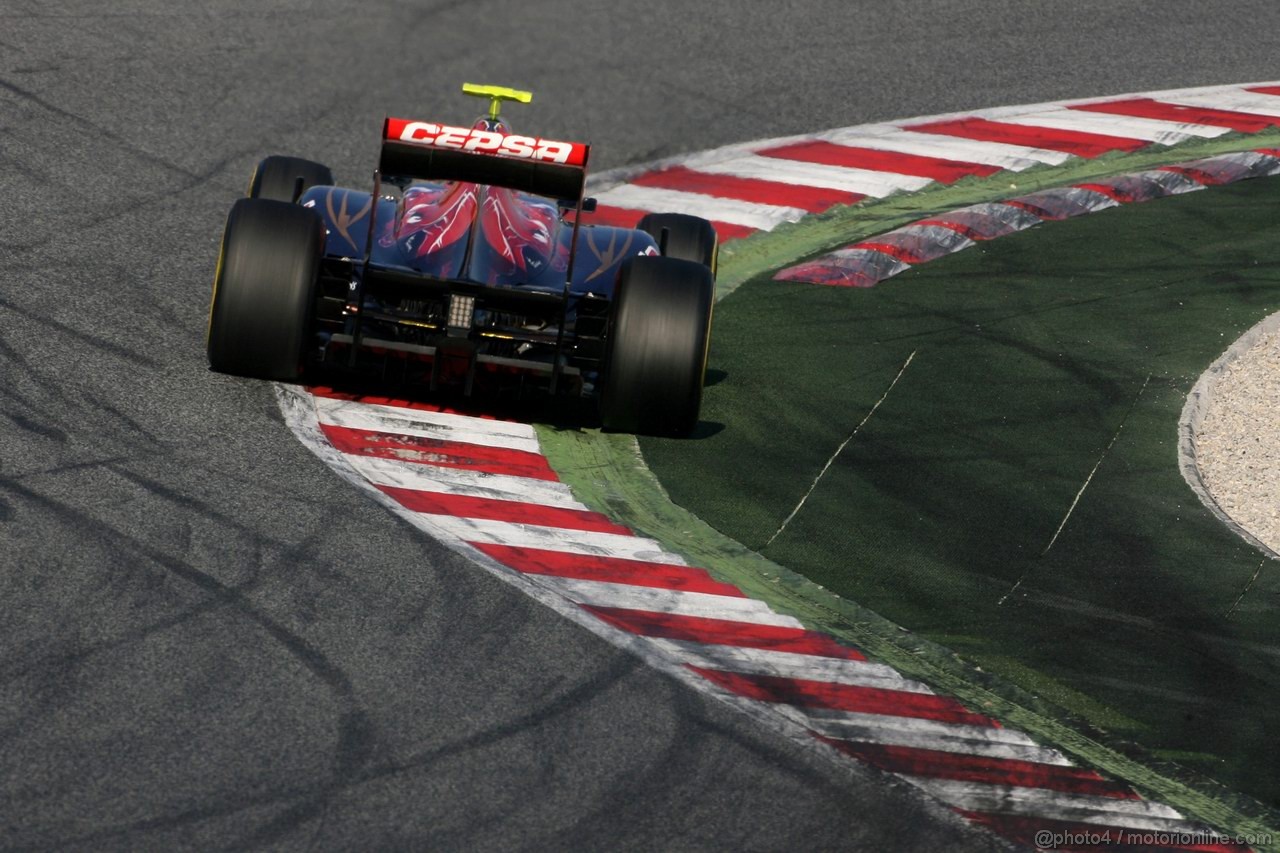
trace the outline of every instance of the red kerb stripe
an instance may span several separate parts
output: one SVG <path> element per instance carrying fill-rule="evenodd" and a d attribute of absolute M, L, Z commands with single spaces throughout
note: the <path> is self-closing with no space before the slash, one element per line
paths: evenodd
<path fill-rule="evenodd" d="M 1100 183 L 1082 183 L 1073 186 L 1082 189 L 1086 189 L 1104 195 L 1119 203 L 1125 204 L 1134 202 L 1134 198 L 1131 193 L 1124 192 L 1113 186 Z"/>
<path fill-rule="evenodd" d="M 1038 206 L 1021 199 L 1008 199 L 1003 202 L 1004 204 L 1024 210 L 1042 219 L 1053 221 L 1060 218 L 1044 208 Z"/>
<path fill-rule="evenodd" d="M 825 737 L 819 738 L 843 752 L 882 769 L 893 773 L 953 780 L 1037 788 L 1086 795 L 1125 799 L 1139 799 L 1138 795 L 1125 784 L 1106 779 L 1091 769 L 901 746 L 851 742 Z"/>
<path fill-rule="evenodd" d="M 918 264 L 923 262 L 922 258 L 905 247 L 876 241 L 867 241 L 855 244 L 847 248 L 872 250 L 886 254 L 902 262 L 910 264 Z"/>
<path fill-rule="evenodd" d="M 925 156 L 840 145 L 822 141 L 809 141 L 760 150 L 756 154 L 782 159 L 930 178 L 943 183 L 950 183 L 970 175 L 988 176 L 1000 171 L 999 167 Z"/>
<path fill-rule="evenodd" d="M 1165 171 L 1181 175 L 1193 181 L 1209 186 L 1213 186 L 1223 184 L 1223 180 L 1205 171 L 1182 165 L 1170 165 L 1157 168 L 1161 171 Z"/>
<path fill-rule="evenodd" d="M 976 241 L 990 239 L 972 228 L 961 223 L 951 221 L 941 218 L 920 220 L 917 224 L 922 225 L 930 225 L 948 228 L 971 240 Z"/>
<path fill-rule="evenodd" d="M 1280 95 L 1280 86 L 1270 85 L 1264 86 L 1246 87 L 1246 91 L 1263 94 L 1272 95 Z"/>
<path fill-rule="evenodd" d="M 1148 141 L 1100 134 L 997 122 L 979 118 L 965 118 L 908 126 L 903 129 L 917 132 L 924 132 L 991 142 L 1013 144 L 1065 152 L 1090 159 L 1112 151 L 1134 151 L 1148 145 Z"/>
<path fill-rule="evenodd" d="M 313 396 L 330 399 L 374 405 L 382 405 L 419 411 L 434 412 L 454 414 L 494 421 L 515 422 L 509 418 L 501 418 L 490 412 L 478 410 L 463 410 L 444 406 L 428 402 L 372 395 L 357 394 L 339 391 L 324 386 L 312 386 L 307 389 Z"/>
<path fill-rule="evenodd" d="M 554 481 L 559 478 L 544 457 L 532 452 L 438 439 L 389 433 L 337 426 L 321 423 L 319 427 L 336 449 L 347 454 L 399 460 L 421 464 Z"/>
<path fill-rule="evenodd" d="M 811 212 L 822 212 L 838 204 L 851 205 L 866 197 L 858 193 L 815 187 L 801 186 L 780 182 L 698 172 L 684 167 L 676 167 L 642 175 L 630 182 L 636 185 L 692 192 L 756 203 L 795 207 Z"/>
<path fill-rule="evenodd" d="M 867 659 L 861 652 L 838 643 L 827 635 L 803 629 L 653 612 L 583 605 L 585 609 L 618 628 L 639 635 L 712 644 L 719 644 L 861 661 Z"/>
<path fill-rule="evenodd" d="M 632 536 L 631 530 L 614 523 L 605 515 L 591 511 L 544 506 L 540 504 L 416 490 L 380 485 L 378 488 L 412 511 L 465 518 L 492 520 Z"/>
<path fill-rule="evenodd" d="M 737 587 L 714 580 L 704 569 L 668 564 L 494 544 L 471 543 L 475 547 L 504 564 L 525 573 L 632 585 L 735 597 L 746 597 Z"/>
<path fill-rule="evenodd" d="M 748 675 L 689 666 L 691 670 L 737 694 L 762 701 L 856 712 L 928 719 L 979 726 L 999 727 L 991 718 L 970 711 L 954 699 L 936 695 L 763 675 Z"/>
<path fill-rule="evenodd" d="M 594 212 L 584 214 L 582 223 L 615 227 L 634 228 L 640 220 L 648 211 L 631 209 L 600 204 Z"/>
<path fill-rule="evenodd" d="M 1211 108 L 1164 103 L 1148 98 L 1131 99 L 1101 103 L 1075 105 L 1069 108 L 1075 110 L 1185 123 L 1224 127 L 1243 133 L 1256 133 L 1273 124 L 1280 123 L 1280 119 L 1269 119 L 1265 116 Z"/>

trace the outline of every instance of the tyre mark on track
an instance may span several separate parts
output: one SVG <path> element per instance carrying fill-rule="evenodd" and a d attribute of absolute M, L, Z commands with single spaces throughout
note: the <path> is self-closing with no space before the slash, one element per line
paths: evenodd
<path fill-rule="evenodd" d="M 312 643 L 257 607 L 242 587 L 228 584 L 184 561 L 171 556 L 143 539 L 116 529 L 87 513 L 11 480 L 5 487 L 29 505 L 39 506 L 74 527 L 80 537 L 96 539 L 111 546 L 117 552 L 135 554 L 142 558 L 136 565 L 145 571 L 147 562 L 205 592 L 212 602 L 222 604 L 257 627 L 300 664 L 334 696 L 341 710 L 337 723 L 338 735 L 333 748 L 333 773 L 335 778 L 348 776 L 366 763 L 376 747 L 376 736 L 366 711 L 359 704 L 350 678 Z M 134 475 L 130 478 L 162 497 L 170 497 L 173 493 L 161 485 Z"/>
<path fill-rule="evenodd" d="M 59 443 L 67 443 L 68 435 L 61 429 L 43 424 L 19 414 L 9 413 L 8 417 L 16 426 L 26 431 L 55 441 Z"/>
<path fill-rule="evenodd" d="M 22 318 L 48 327 L 55 331 L 65 334 L 93 348 L 122 358 L 142 367 L 155 368 L 163 367 L 164 363 L 141 353 L 20 306 L 9 299 L 0 296 L 0 310 L 8 310 Z M 0 349 L 4 350 L 7 357 L 17 359 L 23 358 L 18 352 L 0 339 Z"/>
<path fill-rule="evenodd" d="M 500 722 L 455 740 L 415 752 L 400 760 L 340 762 L 330 779 L 299 785 L 283 786 L 266 795 L 256 792 L 239 794 L 217 804 L 119 825 L 96 832 L 59 840 L 61 844 L 95 843 L 136 833 L 184 827 L 215 818 L 226 817 L 272 805 L 288 804 L 300 798 L 304 800 L 270 819 L 233 845 L 239 847 L 269 844 L 312 819 L 322 817 L 324 809 L 335 796 L 365 784 L 427 769 L 442 762 L 518 736 L 555 720 L 565 713 L 603 694 L 644 665 L 637 660 L 619 659 L 615 665 L 554 696 L 521 716 Z M 377 753 L 377 744 L 369 744 L 369 754 Z"/>
<path fill-rule="evenodd" d="M 107 140 L 115 144 L 118 148 L 131 154 L 148 163 L 192 180 L 199 179 L 201 175 L 142 148 L 119 134 L 82 116 L 58 106 L 35 93 L 0 77 L 0 88 L 9 92 L 81 127 L 91 131 L 95 137 Z"/>
<path fill-rule="evenodd" d="M 96 211 L 96 217 L 121 217 L 142 211 L 153 205 L 170 200 L 210 182 L 226 169 L 228 165 L 260 149 L 260 146 L 253 146 L 218 160 L 201 173 L 192 173 L 188 179 L 177 187 L 165 189 L 151 195 L 127 199 Z M 46 247 L 51 244 L 68 242 L 68 238 L 95 231 L 99 226 L 96 219 L 91 219 L 87 224 L 63 227 L 46 237 L 22 243 L 0 244 L 14 254 L 25 253 Z"/>

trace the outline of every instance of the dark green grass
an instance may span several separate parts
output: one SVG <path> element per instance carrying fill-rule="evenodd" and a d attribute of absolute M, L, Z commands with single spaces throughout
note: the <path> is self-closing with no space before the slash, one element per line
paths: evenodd
<path fill-rule="evenodd" d="M 705 393 L 703 438 L 690 441 L 642 440 L 644 455 L 674 499 L 734 539 L 1112 731 L 1271 803 L 1280 804 L 1280 770 L 1270 747 L 1280 719 L 1280 569 L 1219 525 L 1185 485 L 1177 468 L 1177 421 L 1187 393 L 1199 375 L 1243 331 L 1280 306 L 1280 180 L 1263 179 L 1051 224 L 956 254 L 863 291 L 752 280 L 718 306 L 711 363 L 718 380 Z M 880 398 L 914 351 L 915 357 L 882 405 L 843 450 L 782 534 L 766 545 L 831 455 Z M 1055 532 L 1095 464 L 1097 471 L 1052 547 Z M 1262 563 L 1260 576 L 1237 606 L 1236 601 Z"/>

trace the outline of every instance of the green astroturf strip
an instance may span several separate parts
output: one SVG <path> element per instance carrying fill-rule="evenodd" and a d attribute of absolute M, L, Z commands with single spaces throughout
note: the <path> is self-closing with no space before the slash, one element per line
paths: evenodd
<path fill-rule="evenodd" d="M 1261 555 L 1221 527 L 1198 502 L 1176 467 L 1177 422 L 1185 397 L 1201 372 L 1241 333 L 1280 306 L 1280 179 L 1262 179 L 1059 222 L 975 247 L 863 290 L 751 280 L 718 308 L 710 364 L 724 376 L 706 391 L 703 419 L 716 424 L 695 441 L 641 440 L 644 456 L 673 499 L 734 540 L 1096 724 L 1274 805 L 1280 801 L 1280 764 L 1266 745 L 1280 729 L 1280 566 L 1269 563 L 1229 619 L 1226 614 L 1262 561 Z M 827 471 L 786 530 L 766 545 L 833 452 L 879 399 L 912 352 L 916 355 L 893 390 Z M 1055 533 L 1090 472 L 1094 475 L 1055 541 Z"/>
<path fill-rule="evenodd" d="M 631 436 L 603 434 L 595 430 L 544 425 L 538 428 L 543 449 L 564 482 L 588 505 L 607 511 L 640 534 L 660 539 L 664 545 L 719 578 L 737 584 L 744 592 L 802 620 L 807 626 L 846 639 L 873 657 L 969 705 L 1066 752 L 1079 762 L 1130 783 L 1147 796 L 1181 809 L 1185 815 L 1225 832 L 1276 838 L 1277 815 L 1266 807 L 1168 761 L 1187 757 L 1183 754 L 1153 756 L 1096 729 L 1093 725 L 1062 710 L 1063 690 L 1056 688 L 1034 695 L 1012 681 L 977 668 L 943 647 L 903 628 L 732 541 L 668 499 L 662 487 L 644 464 Z M 1256 849 L 1275 850 L 1280 846 L 1255 845 Z M 1006 675 L 1017 670 L 1004 666 Z"/>

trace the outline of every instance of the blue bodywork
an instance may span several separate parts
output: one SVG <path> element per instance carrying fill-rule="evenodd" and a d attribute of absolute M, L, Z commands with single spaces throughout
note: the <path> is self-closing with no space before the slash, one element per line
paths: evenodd
<path fill-rule="evenodd" d="M 427 204 L 412 206 L 414 197 L 458 193 L 457 185 L 417 184 L 404 189 L 403 198 L 379 197 L 370 266 L 417 273 L 436 279 L 463 281 L 482 285 L 536 289 L 559 294 L 565 283 L 573 226 L 562 218 L 554 202 L 535 196 L 485 186 L 462 185 L 476 196 L 473 202 L 454 205 L 457 209 Z M 574 266 L 571 293 L 611 296 L 621 262 L 629 256 L 658 253 L 658 246 L 649 234 L 635 229 L 585 225 L 579 228 L 579 245 Z M 328 186 L 310 187 L 298 201 L 322 214 L 327 232 L 325 252 L 328 258 L 363 262 L 369 237 L 370 192 Z M 530 239 L 502 227 L 501 210 L 537 214 L 537 219 L 525 215 L 525 223 L 534 222 Z M 430 215 L 439 214 L 437 221 L 421 222 L 424 210 Z M 506 256 L 491 244 L 496 240 L 510 251 Z"/>

